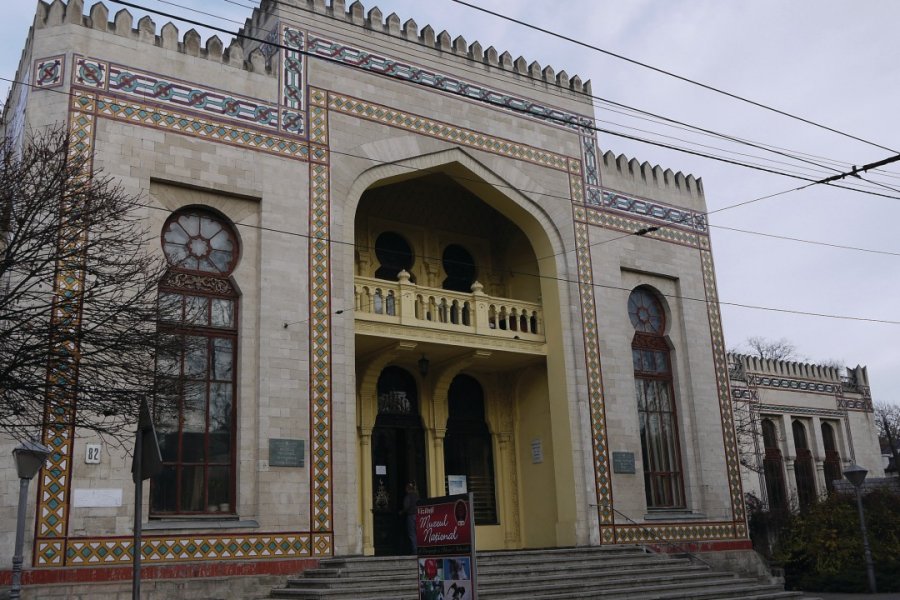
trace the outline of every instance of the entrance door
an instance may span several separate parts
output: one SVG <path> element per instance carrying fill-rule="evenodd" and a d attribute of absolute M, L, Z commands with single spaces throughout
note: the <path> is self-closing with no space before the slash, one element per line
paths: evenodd
<path fill-rule="evenodd" d="M 376 555 L 395 555 L 410 554 L 412 550 L 406 531 L 405 517 L 401 515 L 406 484 L 414 481 L 422 497 L 426 489 L 424 432 L 418 417 L 411 419 L 384 418 L 383 414 L 378 420 L 372 434 L 373 478 L 374 547 Z"/>
<path fill-rule="evenodd" d="M 427 495 L 425 443 L 424 429 L 419 415 L 415 382 L 414 378 L 406 371 L 397 367 L 387 367 L 382 373 L 378 382 L 378 414 L 372 433 L 372 466 L 373 498 L 372 498 L 374 549 L 376 555 L 402 555 L 412 553 L 411 545 L 407 535 L 405 518 L 401 514 L 406 485 L 410 482 L 415 483 L 421 498 Z"/>

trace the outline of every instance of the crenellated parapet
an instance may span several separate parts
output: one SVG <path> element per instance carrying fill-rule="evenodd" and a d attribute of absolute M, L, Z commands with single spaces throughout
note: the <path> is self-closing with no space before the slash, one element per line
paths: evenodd
<path fill-rule="evenodd" d="M 647 198 L 657 198 L 682 206 L 687 206 L 696 210 L 705 210 L 705 203 L 702 180 L 690 174 L 686 175 L 681 172 L 676 172 L 648 162 L 640 162 L 623 154 L 616 155 L 609 150 L 601 156 L 601 177 L 602 187 Z"/>
<path fill-rule="evenodd" d="M 87 15 L 84 14 L 84 0 L 69 0 L 67 4 L 60 0 L 54 0 L 50 3 L 40 1 L 33 26 L 36 30 L 71 24 L 79 25 L 98 31 L 110 33 L 195 57 L 253 72 L 270 72 L 264 54 L 258 49 L 245 55 L 244 46 L 235 38 L 226 49 L 220 37 L 213 35 L 202 44 L 200 35 L 194 28 L 181 33 L 176 25 L 168 21 L 157 33 L 156 24 L 148 15 L 136 21 L 127 9 L 118 10 L 110 19 L 109 9 L 101 2 L 94 4 Z"/>
<path fill-rule="evenodd" d="M 454 37 L 445 30 L 438 33 L 430 24 L 420 27 L 412 18 L 403 22 L 395 12 L 385 16 L 377 6 L 366 12 L 363 3 L 356 1 L 347 6 L 345 0 L 288 0 L 263 0 L 237 34 L 264 39 L 269 33 L 268 26 L 277 12 L 296 17 L 306 13 L 312 13 L 343 21 L 376 32 L 418 44 L 467 60 L 483 64 L 489 67 L 550 85 L 561 87 L 580 94 L 591 95 L 591 83 L 576 75 L 570 76 L 563 70 L 557 72 L 551 65 L 542 67 L 538 61 L 529 61 L 521 56 L 514 58 L 508 51 L 500 52 L 492 46 L 486 48 L 478 41 L 468 42 L 462 35 Z M 252 40 L 246 40 L 245 44 L 256 45 Z"/>
<path fill-rule="evenodd" d="M 841 368 L 837 366 L 803 362 L 760 358 L 760 357 L 737 353 L 730 353 L 728 357 L 731 364 L 741 367 L 732 371 L 744 375 L 751 373 L 776 376 L 795 377 L 810 380 L 842 383 L 845 389 L 868 389 L 869 383 L 867 367 L 861 366 Z"/>

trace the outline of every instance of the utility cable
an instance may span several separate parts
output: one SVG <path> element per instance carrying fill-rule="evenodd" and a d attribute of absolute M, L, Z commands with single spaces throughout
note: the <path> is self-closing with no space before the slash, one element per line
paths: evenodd
<path fill-rule="evenodd" d="M 711 215 L 728 210 L 807 188 L 813 184 L 805 185 L 751 199 L 697 214 L 707 218 Z M 571 197 L 551 193 L 544 191 L 523 189 L 500 183 L 494 183 L 496 187 L 528 195 L 539 196 L 571 203 Z M 365 160 L 378 165 L 384 165 L 388 164 L 413 171 L 420 170 L 416 167 L 402 164 L 402 160 L 390 162 L 381 160 L 367 156 L 331 149 L 332 154 Z M 634 235 L 644 235 L 651 232 L 641 229 L 620 236 L 599 242 L 592 243 L 591 247 L 605 244 Z M 0 77 L 1 80 L 38 89 L 38 85 L 18 80 Z M 810 240 L 793 239 L 793 241 L 832 247 L 843 247 L 825 242 L 818 242 Z M 470 178 L 453 175 L 454 180 L 475 183 L 483 183 L 481 179 Z M 74 93 L 52 88 L 48 88 L 44 90 L 71 97 L 75 97 Z M 885 254 L 893 254 L 888 251 L 882 251 L 851 247 L 847 246 L 847 250 L 857 250 Z M 739 230 L 745 233 L 771 237 L 777 237 L 772 234 L 743 230 Z M 537 260 L 556 257 L 568 251 L 564 251 L 552 255 L 541 257 Z M 682 219 L 678 224 L 686 224 L 688 220 Z M 660 224 L 658 228 L 668 228 L 668 225 Z M 729 228 L 710 224 L 709 227 Z M 155 110 L 150 113 L 160 115 Z"/>
<path fill-rule="evenodd" d="M 790 154 L 785 150 L 746 140 L 693 125 L 620 103 L 593 95 L 585 94 L 592 99 L 625 109 L 686 127 L 706 135 L 721 138 L 739 144 L 745 145 L 810 164 L 838 173 L 842 171 L 834 167 L 824 165 L 809 159 Z M 271 4 L 281 5 L 287 13 L 300 16 L 300 11 L 311 14 L 318 14 L 314 10 L 287 4 L 281 0 L 269 0 Z M 529 72 L 518 76 L 534 82 L 569 92 L 568 89 L 555 82 L 546 81 L 541 78 L 534 77 Z M 228 3 L 257 11 L 259 7 L 240 3 L 235 0 L 222 0 Z M 166 0 L 158 0 L 161 2 L 203 14 L 209 14 Z M 430 50 L 434 50 L 429 46 L 417 40 L 406 39 L 406 42 Z M 478 76 L 484 76 L 481 72 L 474 72 L 469 69 L 462 69 Z M 216 17 L 242 25 L 244 23 L 222 17 Z M 348 23 L 358 28 L 365 29 L 364 25 L 353 23 Z M 387 48 L 373 40 L 373 45 L 383 49 Z M 887 187 L 892 191 L 900 193 L 900 190 Z M 555 96 L 562 98 L 562 94 L 556 93 Z M 696 144 L 685 140 L 679 140 L 687 143 Z M 264 28 L 259 28 L 263 31 L 271 32 Z M 653 132 L 647 132 L 656 135 L 663 135 Z M 496 77 L 491 77 L 496 81 L 500 80 Z M 594 108 L 600 108 L 594 103 Z M 721 149 L 726 152 L 733 152 L 727 150 Z M 758 157 L 763 160 L 770 160 L 764 158 Z M 881 185 L 872 181 L 876 185 Z"/>
<path fill-rule="evenodd" d="M 570 37 L 482 7 L 462 0 L 450 0 L 453 2 L 496 17 L 569 42 L 650 70 L 754 106 L 813 126 L 881 149 L 896 154 L 898 151 L 874 142 L 869 141 L 859 137 L 753 100 L 672 72 L 625 56 Z"/>

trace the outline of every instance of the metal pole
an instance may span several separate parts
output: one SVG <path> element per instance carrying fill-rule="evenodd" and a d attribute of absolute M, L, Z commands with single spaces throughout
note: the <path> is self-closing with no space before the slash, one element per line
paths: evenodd
<path fill-rule="evenodd" d="M 865 521 L 861 490 L 857 486 L 856 491 L 857 503 L 864 550 L 865 561 L 870 591 L 873 594 L 877 593 L 876 582 L 873 562 L 870 549 Z"/>
<path fill-rule="evenodd" d="M 27 500 L 27 493 L 30 481 L 30 479 L 20 478 L 20 485 L 17 518 L 17 524 L 14 553 L 12 561 L 12 581 L 9 596 L 9 600 L 18 600 L 21 596 L 21 581 L 23 561 L 24 532 L 26 516 Z"/>
<path fill-rule="evenodd" d="M 133 567 L 132 600 L 140 600 L 141 590 L 141 554 L 142 532 L 142 488 L 143 476 L 140 470 L 135 482 L 135 498 L 133 532 Z M 139 469 L 142 462 L 142 454 L 143 438 L 142 431 L 138 429 L 135 445 L 134 460 Z"/>

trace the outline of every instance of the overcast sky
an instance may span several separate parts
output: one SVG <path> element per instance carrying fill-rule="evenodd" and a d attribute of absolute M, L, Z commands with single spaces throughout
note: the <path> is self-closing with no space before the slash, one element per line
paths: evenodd
<path fill-rule="evenodd" d="M 570 0 L 563 2 L 479 0 L 478 5 L 806 118 L 899 151 L 900 49 L 900 3 L 883 1 L 783 0 L 726 1 L 722 0 Z M 900 221 L 900 161 L 883 173 L 866 177 L 899 189 L 870 188 L 899 198 L 891 199 L 817 186 L 713 214 L 710 219 L 721 301 L 784 309 L 900 322 L 898 303 L 900 257 L 788 241 L 733 231 L 725 227 L 900 254 L 894 223 Z M 404 22 L 409 18 L 472 41 L 590 79 L 596 96 L 734 136 L 777 146 L 820 163 L 824 159 L 840 161 L 839 170 L 892 156 L 892 152 L 800 123 L 445 0 L 382 0 L 377 4 L 385 15 L 395 11 Z M 727 344 L 736 348 L 748 337 L 788 338 L 806 360 L 868 365 L 874 399 L 900 403 L 900 325 L 798 315 L 737 307 L 722 305 Z M 798 181 L 601 134 L 600 147 L 702 177 L 710 211 L 802 185 Z M 820 179 L 833 173 L 764 152 L 617 114 L 601 105 L 596 112 L 601 126 L 648 137 L 625 126 L 652 131 L 654 138 L 685 147 L 685 142 L 657 137 L 664 134 L 754 156 L 727 156 Z M 36 4 L 30 0 L 6 0 L 0 28 L 0 77 L 13 78 Z M 243 22 L 255 0 L 176 0 L 177 4 Z M 155 0 L 136 0 L 140 4 L 236 30 L 239 25 Z M 725 156 L 722 149 L 692 148 Z M 5 99 L 8 82 L 2 82 L 0 96 Z M 109 1 L 110 14 L 122 8 Z M 157 31 L 166 19 L 156 16 Z"/>

